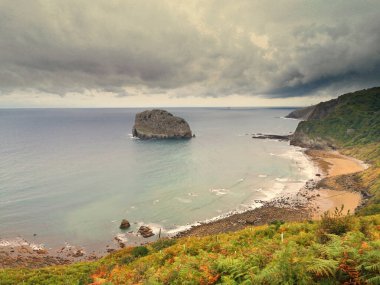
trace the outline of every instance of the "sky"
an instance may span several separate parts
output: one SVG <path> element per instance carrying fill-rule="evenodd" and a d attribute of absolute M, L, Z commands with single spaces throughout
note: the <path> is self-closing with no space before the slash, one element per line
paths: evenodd
<path fill-rule="evenodd" d="M 380 1 L 358 0 L 313 1 L 309 0 L 215 0 L 189 1 L 167 0 L 98 0 L 94 1 L 84 0 L 47 1 L 31 0 L 0 0 L 0 108 L 29 107 L 138 107 L 215 106 L 306 106 L 330 99 L 348 92 L 380 85 Z"/>

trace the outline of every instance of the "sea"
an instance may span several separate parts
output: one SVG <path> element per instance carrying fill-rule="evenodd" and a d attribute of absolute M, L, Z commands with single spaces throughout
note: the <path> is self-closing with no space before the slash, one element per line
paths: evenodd
<path fill-rule="evenodd" d="M 315 174 L 312 164 L 300 149 L 282 141 L 253 139 L 251 134 L 258 133 L 286 135 L 294 131 L 299 121 L 283 117 L 294 109 L 284 108 L 166 108 L 170 113 L 185 118 L 196 137 L 188 140 L 141 140 L 132 137 L 131 132 L 136 114 L 144 109 L 117 108 L 113 109 L 0 109 L 0 245 L 9 245 L 15 240 L 25 240 L 51 248 L 69 244 L 91 248 L 101 247 L 112 242 L 115 236 L 122 236 L 125 241 L 137 242 L 136 232 L 141 225 L 149 225 L 156 234 L 161 230 L 161 235 L 171 235 L 196 223 L 221 217 L 235 211 L 243 211 L 260 206 L 262 201 L 266 201 L 285 193 L 294 193 Z M 128 219 L 132 227 L 126 232 L 119 229 L 121 219 Z"/>

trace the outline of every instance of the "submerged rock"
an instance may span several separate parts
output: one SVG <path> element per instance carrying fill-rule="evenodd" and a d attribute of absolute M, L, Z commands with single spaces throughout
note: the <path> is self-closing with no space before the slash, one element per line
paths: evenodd
<path fill-rule="evenodd" d="M 161 139 L 184 138 L 192 138 L 192 132 L 187 122 L 183 118 L 177 117 L 168 112 L 164 110 L 154 109 L 156 110 L 149 110 L 141 112 L 136 114 L 135 120 L 135 124 L 132 131 L 133 136 L 142 139 Z"/>
<path fill-rule="evenodd" d="M 128 220 L 124 219 L 123 219 L 121 223 L 119 228 L 122 229 L 128 229 L 130 226 L 130 224 Z"/>
<path fill-rule="evenodd" d="M 138 231 L 138 233 L 142 235 L 145 239 L 146 238 L 153 236 L 154 234 L 152 230 L 152 229 L 147 226 L 141 226 Z"/>

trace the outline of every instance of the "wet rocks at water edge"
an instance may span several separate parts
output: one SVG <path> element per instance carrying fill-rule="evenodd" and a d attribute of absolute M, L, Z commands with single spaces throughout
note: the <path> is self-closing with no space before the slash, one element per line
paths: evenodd
<path fill-rule="evenodd" d="M 72 256 L 75 257 L 80 257 L 84 256 L 84 251 L 80 249 L 79 249 L 75 251 Z"/>
<path fill-rule="evenodd" d="M 174 116 L 174 115 L 164 110 L 155 109 L 153 110 L 147 110 L 136 114 L 135 120 L 135 124 L 132 130 L 132 135 L 141 139 L 174 139 L 189 138 L 194 137 L 188 123 L 182 118 Z"/>
<path fill-rule="evenodd" d="M 147 238 L 153 236 L 154 234 L 152 230 L 152 229 L 147 226 L 141 226 L 138 231 L 139 234 L 145 238 Z"/>
<path fill-rule="evenodd" d="M 128 220 L 127 219 L 123 219 L 121 223 L 119 228 L 122 229 L 128 229 L 130 226 L 130 224 Z"/>
<path fill-rule="evenodd" d="M 291 137 L 291 135 L 280 135 L 266 134 L 256 133 L 258 134 L 253 134 L 252 137 L 254 139 L 268 139 L 282 141 L 289 141 Z"/>

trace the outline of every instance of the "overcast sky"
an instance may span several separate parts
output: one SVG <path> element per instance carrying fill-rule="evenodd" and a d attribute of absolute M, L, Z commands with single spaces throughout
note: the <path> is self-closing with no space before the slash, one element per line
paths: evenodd
<path fill-rule="evenodd" d="M 230 0 L 201 1 L 95 0 L 36 1 L 30 0 L 0 0 L 0 107 L 117 107 L 140 106 L 282 106 L 307 105 L 331 98 L 346 92 L 380 85 L 380 1 L 357 1 L 265 0 L 260 1 Z"/>

